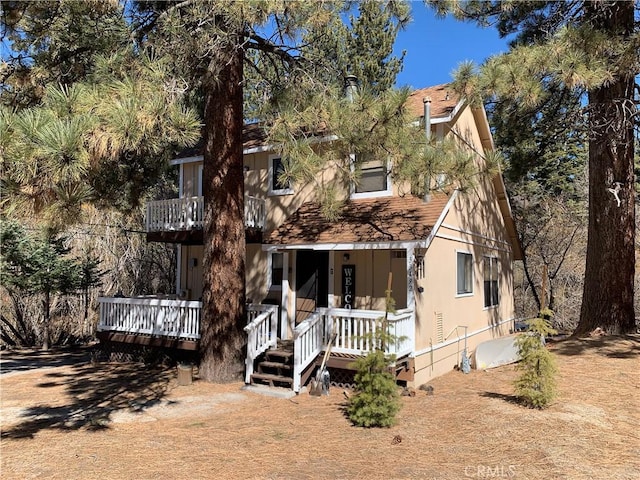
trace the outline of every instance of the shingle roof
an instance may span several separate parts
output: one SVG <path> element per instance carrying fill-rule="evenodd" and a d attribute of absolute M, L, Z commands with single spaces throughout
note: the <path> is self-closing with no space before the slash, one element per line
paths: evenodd
<path fill-rule="evenodd" d="M 427 238 L 447 203 L 449 196 L 442 194 L 434 194 L 428 203 L 413 196 L 350 200 L 346 204 L 338 221 L 327 221 L 321 214 L 319 203 L 308 202 L 304 204 L 281 226 L 266 236 L 264 243 L 279 245 L 302 245 L 328 243 L 355 243 L 423 240 Z"/>
<path fill-rule="evenodd" d="M 414 117 L 422 117 L 424 112 L 423 98 L 427 97 L 431 98 L 431 117 L 436 118 L 447 117 L 452 113 L 459 102 L 460 98 L 453 91 L 448 84 L 442 84 L 413 91 L 410 95 L 407 101 L 407 109 Z"/>
<path fill-rule="evenodd" d="M 245 124 L 243 128 L 243 148 L 244 150 L 265 145 L 267 137 L 267 133 L 262 123 L 252 123 L 250 124 Z M 184 150 L 180 151 L 176 158 L 188 158 L 203 155 L 204 151 L 204 138 L 201 138 L 195 146 Z"/>

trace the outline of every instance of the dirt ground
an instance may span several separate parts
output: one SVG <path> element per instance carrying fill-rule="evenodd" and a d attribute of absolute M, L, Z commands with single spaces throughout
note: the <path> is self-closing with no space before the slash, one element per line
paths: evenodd
<path fill-rule="evenodd" d="M 215 385 L 196 380 L 191 386 L 177 386 L 175 369 L 150 369 L 140 365 L 89 364 L 86 351 L 2 353 L 1 362 L 1 479 L 316 479 L 446 479 L 487 478 L 546 479 L 640 479 L 640 335 L 564 341 L 551 345 L 559 364 L 559 399 L 544 412 L 524 408 L 513 401 L 512 381 L 517 376 L 513 364 L 488 371 L 452 372 L 431 382 L 435 394 L 418 391 L 415 397 L 404 397 L 397 425 L 389 429 L 364 429 L 352 427 L 344 415 L 345 391 L 333 388 L 327 397 L 314 397 L 304 393 L 291 399 L 273 398 L 241 390 L 242 384 Z"/>

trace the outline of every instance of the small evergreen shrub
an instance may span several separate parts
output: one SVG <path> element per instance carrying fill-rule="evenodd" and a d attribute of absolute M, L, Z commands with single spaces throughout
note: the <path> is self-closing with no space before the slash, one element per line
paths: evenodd
<path fill-rule="evenodd" d="M 350 398 L 347 410 L 348 415 L 353 424 L 362 427 L 388 427 L 394 424 L 396 415 L 400 408 L 400 397 L 394 376 L 391 372 L 390 366 L 395 360 L 395 355 L 385 356 L 385 346 L 398 340 L 393 336 L 387 333 L 387 314 L 379 320 L 372 338 L 376 349 L 356 360 L 355 389 L 355 395 Z M 386 292 L 386 314 L 394 311 L 395 302 L 391 296 L 390 285 Z"/>
<path fill-rule="evenodd" d="M 351 397 L 347 412 L 350 419 L 355 425 L 365 427 L 389 427 L 395 423 L 395 417 L 400 408 L 400 403 L 398 389 L 394 377 L 389 370 L 390 360 L 380 349 L 369 353 L 364 357 L 360 358 L 355 362 L 357 370 L 355 376 L 356 394 Z"/>
<path fill-rule="evenodd" d="M 516 343 L 521 359 L 516 368 L 522 373 L 515 383 L 515 393 L 523 404 L 532 408 L 545 409 L 557 395 L 556 388 L 556 376 L 557 370 L 553 356 L 545 347 L 544 338 L 548 335 L 556 333 L 551 327 L 548 320 L 540 318 L 527 321 L 528 331 L 517 338 Z M 553 316 L 545 312 L 548 317 Z"/>

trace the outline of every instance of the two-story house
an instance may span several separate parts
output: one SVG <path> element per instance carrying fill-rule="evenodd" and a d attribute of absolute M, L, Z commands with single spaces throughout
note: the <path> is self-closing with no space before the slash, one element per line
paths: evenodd
<path fill-rule="evenodd" d="M 393 179 L 384 161 L 371 161 L 363 166 L 361 180 L 344 193 L 348 199 L 338 222 L 323 219 L 313 186 L 281 184 L 281 159 L 265 141 L 260 125 L 247 125 L 244 144 L 247 292 L 249 314 L 246 382 L 290 386 L 298 392 L 313 371 L 330 338 L 334 338 L 328 364 L 334 378 L 348 380 L 353 359 L 372 348 L 369 336 L 379 319 L 385 315 L 385 291 L 390 287 L 397 311 L 387 315 L 388 326 L 398 340 L 385 348 L 396 355 L 397 380 L 417 386 L 460 365 L 463 349 L 468 356 L 479 342 L 508 333 L 513 326 L 514 312 L 512 261 L 521 259 L 521 251 L 501 175 L 481 177 L 473 189 L 434 193 L 426 200 L 407 194 Z M 103 341 L 125 341 L 180 348 L 197 347 L 202 291 L 202 155 L 196 150 L 172 161 L 180 170 L 179 198 L 149 203 L 146 218 L 148 240 L 178 244 L 178 280 L 173 298 L 101 298 L 99 335 Z M 461 148 L 469 149 L 480 167 L 493 144 L 485 110 L 471 107 L 444 85 L 413 91 L 407 106 L 435 138 L 455 137 Z"/>

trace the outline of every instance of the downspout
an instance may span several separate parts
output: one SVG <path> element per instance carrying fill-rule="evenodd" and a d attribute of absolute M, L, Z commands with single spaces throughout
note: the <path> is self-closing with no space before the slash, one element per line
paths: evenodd
<path fill-rule="evenodd" d="M 431 139 L 431 98 L 427 96 L 423 98 L 423 103 L 424 121 L 425 133 L 426 147 L 427 149 Z M 429 202 L 431 197 L 430 193 L 431 175 L 431 171 L 426 172 L 425 185 L 425 193 L 423 199 L 425 202 Z"/>

